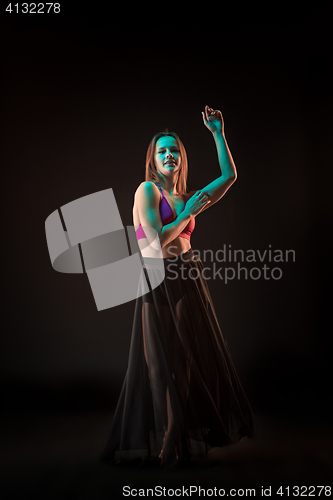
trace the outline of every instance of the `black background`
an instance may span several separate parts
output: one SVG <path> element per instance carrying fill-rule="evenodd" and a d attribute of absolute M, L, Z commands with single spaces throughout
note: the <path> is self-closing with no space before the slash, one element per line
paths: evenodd
<path fill-rule="evenodd" d="M 60 15 L 4 14 L 1 23 L 2 169 L 2 247 L 3 319 L 1 361 L 5 454 L 9 482 L 4 497 L 64 495 L 80 498 L 107 498 L 129 482 L 129 475 L 107 483 L 113 472 L 96 462 L 105 444 L 127 363 L 135 302 L 98 312 L 86 276 L 56 273 L 52 268 L 45 239 L 45 219 L 57 208 L 77 198 L 112 187 L 124 225 L 132 225 L 133 194 L 144 177 L 145 153 L 152 135 L 166 127 L 177 132 L 186 146 L 189 162 L 189 188 L 202 188 L 220 174 L 213 138 L 202 122 L 201 112 L 206 104 L 223 112 L 227 140 L 237 167 L 238 181 L 220 202 L 198 217 L 191 247 L 199 251 L 222 248 L 263 250 L 268 249 L 295 250 L 296 261 L 266 265 L 282 267 L 281 280 L 211 280 L 209 285 L 219 320 L 241 381 L 257 417 L 258 435 L 277 439 L 274 429 L 280 429 L 282 442 L 289 444 L 278 453 L 278 445 L 267 446 L 273 457 L 240 446 L 222 463 L 219 478 L 229 479 L 231 487 L 249 487 L 252 481 L 265 486 L 278 479 L 272 472 L 278 469 L 280 484 L 300 484 L 297 477 L 323 481 L 332 471 L 332 457 L 327 450 L 328 437 L 332 438 L 330 320 L 332 266 L 330 241 L 332 161 L 332 41 L 327 8 L 304 8 L 293 11 L 271 6 L 267 10 L 239 5 L 196 7 L 181 10 L 177 4 L 127 5 L 107 11 L 105 5 L 62 6 Z M 295 428 L 313 437 L 311 451 L 299 468 L 288 460 L 290 448 L 304 458 L 304 438 L 294 439 Z M 194 472 L 213 487 L 218 482 L 212 467 L 203 466 Z M 246 475 L 241 465 L 246 455 L 257 466 L 256 475 Z M 150 469 L 138 485 L 153 484 L 158 472 Z M 70 459 L 77 476 L 67 475 Z M 177 480 L 192 482 L 179 471 Z M 91 489 L 84 486 L 89 475 Z"/>

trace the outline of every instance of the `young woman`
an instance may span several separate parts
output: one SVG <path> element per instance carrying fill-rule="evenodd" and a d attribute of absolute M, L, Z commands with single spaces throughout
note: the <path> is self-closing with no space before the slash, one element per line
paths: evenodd
<path fill-rule="evenodd" d="M 218 152 L 221 175 L 201 190 L 186 192 L 186 185 L 188 169 L 186 151 L 177 134 L 170 132 L 162 132 L 154 136 L 148 148 L 146 162 L 146 181 L 140 184 L 135 194 L 133 212 L 133 220 L 139 247 L 150 272 L 160 285 L 139 297 L 136 301 L 128 367 L 112 423 L 111 433 L 101 458 L 116 464 L 139 458 L 144 462 L 159 456 L 161 465 L 168 469 L 190 458 L 194 451 L 203 457 L 212 448 L 235 444 L 244 436 L 253 437 L 253 413 L 236 373 L 226 341 L 222 334 L 204 274 L 203 264 L 191 247 L 190 239 L 196 223 L 196 216 L 220 200 L 237 178 L 236 168 L 225 138 L 222 113 L 206 106 L 203 115 L 204 124 L 212 132 Z M 157 232 L 164 265 L 164 279 L 159 276 L 160 269 L 154 269 L 154 236 Z"/>

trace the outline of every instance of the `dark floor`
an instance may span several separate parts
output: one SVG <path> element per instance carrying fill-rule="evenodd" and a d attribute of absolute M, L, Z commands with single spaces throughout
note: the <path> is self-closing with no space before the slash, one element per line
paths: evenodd
<path fill-rule="evenodd" d="M 159 465 L 114 467 L 101 462 L 99 458 L 109 433 L 112 417 L 110 413 L 88 414 L 68 414 L 29 416 L 17 415 L 4 417 L 1 425 L 2 443 L 2 499 L 76 499 L 108 500 L 127 497 L 122 495 L 122 488 L 126 485 L 132 488 L 166 487 L 164 498 L 168 498 L 167 489 L 185 488 L 182 498 L 196 498 L 199 494 L 190 493 L 189 486 L 195 486 L 208 489 L 224 488 L 226 497 L 230 488 L 256 488 L 255 497 L 262 497 L 261 487 L 273 489 L 270 498 L 288 498 L 286 487 L 290 487 L 289 497 L 296 496 L 292 494 L 292 486 L 304 486 L 302 494 L 316 498 L 327 498 L 323 491 L 319 496 L 319 489 L 314 490 L 308 487 L 332 486 L 333 472 L 333 429 L 326 424 L 301 424 L 294 419 L 271 417 L 255 413 L 256 437 L 250 440 L 245 438 L 238 444 L 223 449 L 217 448 L 211 450 L 207 461 L 190 465 L 181 470 L 164 471 L 159 469 Z M 284 489 L 283 497 L 275 492 L 281 485 Z M 250 496 L 244 492 L 234 498 Z M 206 497 L 214 492 L 206 491 Z M 202 491 L 200 498 L 205 498 Z"/>

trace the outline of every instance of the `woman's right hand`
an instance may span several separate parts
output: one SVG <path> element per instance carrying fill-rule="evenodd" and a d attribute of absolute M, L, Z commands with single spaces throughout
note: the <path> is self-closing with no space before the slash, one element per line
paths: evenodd
<path fill-rule="evenodd" d="M 185 212 L 194 217 L 200 213 L 207 204 L 211 202 L 211 201 L 208 194 L 201 190 L 198 190 L 189 199 L 186 204 L 184 212 Z"/>

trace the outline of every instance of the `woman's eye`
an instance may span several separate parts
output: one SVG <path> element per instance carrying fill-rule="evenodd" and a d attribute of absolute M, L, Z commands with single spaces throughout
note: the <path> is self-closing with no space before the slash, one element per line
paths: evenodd
<path fill-rule="evenodd" d="M 181 151 L 179 150 L 173 150 L 172 153 L 178 153 Z M 166 152 L 162 150 L 163 151 L 158 151 L 158 154 L 162 154 Z"/>

